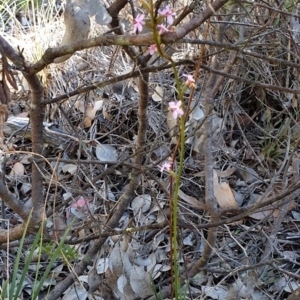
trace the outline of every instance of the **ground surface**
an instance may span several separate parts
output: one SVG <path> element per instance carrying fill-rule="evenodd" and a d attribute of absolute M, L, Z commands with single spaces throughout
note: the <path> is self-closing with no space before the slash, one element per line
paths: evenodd
<path fill-rule="evenodd" d="M 45 193 L 47 190 L 48 237 L 44 242 L 44 252 L 40 275 L 47 264 L 52 250 L 49 238 L 61 237 L 72 219 L 76 217 L 68 240 L 71 244 L 66 261 L 61 257 L 54 265 L 52 286 L 63 280 L 103 231 L 112 232 L 91 266 L 64 295 L 63 299 L 123 299 L 146 298 L 154 294 L 149 274 L 157 288 L 167 286 L 170 275 L 170 240 L 168 223 L 169 211 L 170 176 L 168 172 L 160 172 L 160 165 L 172 154 L 178 139 L 177 131 L 166 104 L 177 97 L 173 71 L 167 70 L 150 74 L 147 140 L 143 169 L 136 195 L 123 215 L 118 228 L 106 229 L 104 224 L 114 211 L 114 207 L 127 186 L 133 168 L 140 167 L 133 164 L 138 123 L 138 109 L 139 97 L 137 77 L 110 84 L 54 102 L 56 98 L 84 86 L 91 86 L 131 72 L 135 66 L 120 47 L 98 47 L 77 53 L 64 63 L 51 65 L 41 73 L 47 100 L 53 101 L 46 109 L 47 133 L 55 140 L 57 135 L 66 141 L 59 146 L 50 139 L 44 145 L 44 155 L 48 162 L 43 167 Z M 299 234 L 298 223 L 300 218 L 298 190 L 291 191 L 299 179 L 299 96 L 283 89 L 297 90 L 298 86 L 298 66 L 286 65 L 287 61 L 298 65 L 296 28 L 289 27 L 291 17 L 257 5 L 255 14 L 249 8 L 249 16 L 245 16 L 243 22 L 248 24 L 244 38 L 248 43 L 235 60 L 231 78 L 226 78 L 218 90 L 213 113 L 213 140 L 214 194 L 221 209 L 228 210 L 219 217 L 224 224 L 218 227 L 216 233 L 217 238 L 210 261 L 192 281 L 185 299 L 284 299 L 299 286 Z M 196 88 L 186 126 L 186 142 L 183 173 L 181 178 L 179 212 L 180 267 L 183 275 L 187 265 L 196 261 L 201 257 L 207 237 L 207 225 L 211 219 L 205 202 L 204 143 L 205 133 L 202 126 L 204 118 L 204 94 L 209 72 L 205 67 L 211 67 L 211 59 L 214 48 L 207 46 L 204 67 L 196 81 Z M 35 26 L 28 15 L 28 24 L 18 27 L 12 19 L 4 36 L 15 47 L 24 48 L 24 55 L 30 61 L 47 49 L 58 45 L 63 33 L 62 17 L 52 18 L 46 26 Z M 6 179 L 11 191 L 17 194 L 24 205 L 30 202 L 31 191 L 30 136 L 15 134 L 5 142 L 15 151 L 5 162 Z M 200 46 L 188 44 L 174 45 L 174 61 L 188 60 L 179 69 L 179 76 L 194 73 L 193 61 L 199 56 Z M 19 89 L 13 96 L 11 115 L 22 118 L 27 116 L 29 92 L 19 73 Z M 23 290 L 24 298 L 29 298 L 37 264 L 32 261 Z M 240 20 L 228 31 L 224 43 L 233 44 L 239 40 L 236 36 L 240 29 Z M 219 69 L 224 71 L 229 62 L 229 51 L 223 51 L 218 55 Z M 17 247 L 11 249 L 9 257 L 3 249 L 1 255 L 2 263 L 7 257 L 12 270 L 17 251 Z M 95 25 L 91 35 L 103 34 L 109 27 Z M 19 217 L 5 207 L 6 217 L 18 223 Z M 234 222 L 226 222 L 244 209 L 245 216 Z M 123 234 L 122 229 L 148 226 L 129 234 Z M 214 24 L 207 39 L 215 40 L 216 34 Z M 74 197 L 70 205 L 59 205 L 69 196 Z M 114 165 L 110 172 L 94 182 L 95 178 Z M 25 263 L 27 250 L 25 245 L 21 259 Z M 256 203 L 257 209 L 247 213 L 248 208 Z M 186 104 L 190 95 L 189 87 L 185 93 Z M 265 19 L 271 13 L 271 22 Z M 160 58 L 155 65 L 164 63 Z M 270 206 L 262 209 L 264 202 Z M 53 169 L 57 177 L 52 179 Z"/>

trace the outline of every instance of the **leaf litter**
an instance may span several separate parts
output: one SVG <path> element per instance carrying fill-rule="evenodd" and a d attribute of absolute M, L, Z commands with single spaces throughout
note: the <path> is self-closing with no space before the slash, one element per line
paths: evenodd
<path fill-rule="evenodd" d="M 58 121 L 58 127 L 64 132 L 80 138 L 80 143 L 68 141 L 64 150 L 47 145 L 47 158 L 55 162 L 58 151 L 65 160 L 57 171 L 61 179 L 55 182 L 50 180 L 51 169 L 45 164 L 41 170 L 45 175 L 45 187 L 49 188 L 48 211 L 53 203 L 73 197 L 70 203 L 61 207 L 49 220 L 49 233 L 54 237 L 76 218 L 70 241 L 95 236 L 105 229 L 104 224 L 127 183 L 133 165 L 134 143 L 136 133 L 138 93 L 129 87 L 136 85 L 137 79 L 118 90 L 107 86 L 70 98 L 58 107 L 50 108 L 51 121 Z M 219 205 L 231 217 L 233 209 L 246 208 L 250 204 L 261 204 L 271 198 L 282 194 L 287 188 L 282 188 L 280 192 L 276 192 L 276 186 L 286 180 L 289 188 L 300 171 L 294 166 L 288 166 L 279 172 L 282 165 L 288 163 L 284 156 L 286 149 L 290 148 L 288 155 L 298 157 L 294 141 L 297 131 L 280 130 L 282 118 L 298 119 L 298 111 L 287 110 L 282 114 L 282 108 L 298 108 L 298 97 L 287 93 L 260 89 L 252 90 L 248 84 L 227 79 L 222 88 L 222 94 L 229 98 L 216 104 L 213 121 L 214 193 Z M 284 221 L 276 234 L 276 244 L 264 270 L 255 266 L 261 259 L 273 225 L 280 213 L 280 209 L 271 205 L 264 210 L 251 213 L 240 222 L 218 227 L 217 250 L 206 267 L 209 275 L 192 284 L 188 300 L 203 296 L 213 299 L 269 299 L 267 295 L 286 295 L 299 287 L 299 280 L 287 278 L 286 271 L 297 275 L 298 257 L 298 244 L 299 232 L 296 223 L 299 219 L 298 205 L 289 205 Z M 135 197 L 116 230 L 108 239 L 95 262 L 64 295 L 63 299 L 84 299 L 103 289 L 103 299 L 114 299 L 115 295 L 122 299 L 152 296 L 151 275 L 156 285 L 170 277 L 169 251 L 170 247 L 168 228 L 163 228 L 124 233 L 120 230 L 164 222 L 169 217 L 168 188 L 164 183 L 170 179 L 153 167 L 151 180 L 145 176 L 140 178 L 140 184 Z M 205 116 L 202 95 L 198 90 L 194 98 L 186 127 L 187 136 L 184 171 L 179 195 L 181 200 L 179 208 L 180 218 L 191 226 L 182 230 L 181 261 L 180 267 L 184 269 L 186 262 L 197 260 L 201 255 L 206 235 L 206 229 L 201 227 L 209 218 L 204 201 L 204 190 L 205 180 L 203 154 L 204 133 L 201 122 Z M 57 96 L 90 82 L 105 81 L 110 71 L 114 76 L 132 68 L 128 58 L 119 55 L 113 57 L 113 49 L 108 47 L 100 50 L 95 48 L 74 55 L 60 65 L 50 66 L 48 71 L 49 79 L 45 76 L 48 94 Z M 164 97 L 175 98 L 172 73 L 164 71 L 163 86 L 159 76 L 152 74 L 151 79 L 155 86 L 149 106 L 149 125 L 147 137 L 151 144 L 145 155 L 153 165 L 163 157 L 168 157 L 178 139 L 178 126 L 164 105 Z M 6 165 L 8 183 L 24 204 L 31 201 L 30 173 L 31 169 L 23 155 L 16 153 L 7 155 Z M 268 77 L 268 73 L 273 67 L 267 62 L 260 66 L 255 64 L 250 56 L 245 55 L 251 70 L 263 82 L 276 84 L 279 80 L 276 76 Z M 112 170 L 104 179 L 84 190 L 80 189 L 118 160 L 126 153 L 124 163 Z M 28 160 L 31 149 L 30 139 L 17 135 L 12 138 L 13 149 L 27 152 Z M 52 271 L 57 282 L 63 279 L 66 266 L 62 259 Z M 104 25 L 109 22 L 105 9 L 101 8 L 93 21 Z M 25 104 L 26 91 L 20 88 L 13 101 Z M 21 34 L 20 45 L 27 51 L 33 40 Z M 23 290 L 24 295 L 29 295 L 32 274 L 28 274 L 28 284 Z M 104 28 L 94 25 L 92 35 L 102 32 Z M 9 217 L 18 223 L 19 216 L 8 210 Z M 12 248 L 9 259 L 11 267 L 16 252 Z M 60 20 L 56 19 L 51 25 L 63 28 Z M 192 54 L 194 50 L 191 45 L 186 45 L 186 51 Z M 253 107 L 266 111 L 262 114 L 256 114 Z M 84 244 L 87 249 L 93 245 L 92 239 Z M 92 14 L 93 6 L 86 7 L 86 13 Z M 205 77 L 200 75 L 198 84 L 205 82 Z M 298 200 L 298 195 L 292 195 L 290 202 Z M 10 41 L 16 45 L 16 37 L 11 36 Z M 236 68 L 236 73 L 247 68 L 241 64 L 241 69 Z M 242 268 L 252 266 L 252 273 Z M 48 39 L 45 49 L 54 41 Z M 287 134 L 293 134 L 288 145 Z M 84 63 L 84 68 L 78 70 L 80 63 Z M 56 36 L 56 43 L 63 37 Z M 70 264 L 77 263 L 75 258 Z M 297 69 L 291 70 L 297 75 Z M 87 36 L 87 28 L 83 35 Z"/>

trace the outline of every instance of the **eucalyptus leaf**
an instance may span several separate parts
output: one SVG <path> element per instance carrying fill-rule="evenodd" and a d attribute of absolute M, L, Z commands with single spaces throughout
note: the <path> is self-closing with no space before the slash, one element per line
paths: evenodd
<path fill-rule="evenodd" d="M 113 162 L 117 161 L 117 153 L 116 149 L 112 146 L 107 144 L 98 144 L 96 148 L 96 154 L 97 158 L 101 161 L 106 161 Z"/>

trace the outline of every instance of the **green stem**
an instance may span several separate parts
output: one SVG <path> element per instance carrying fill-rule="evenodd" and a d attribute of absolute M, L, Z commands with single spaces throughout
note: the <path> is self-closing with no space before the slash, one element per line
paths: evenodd
<path fill-rule="evenodd" d="M 178 198 L 180 183 L 181 176 L 183 168 L 185 144 L 185 119 L 184 114 L 180 120 L 180 158 L 179 165 L 175 182 L 174 198 L 173 209 L 173 234 L 174 254 L 175 260 L 174 258 L 175 288 L 175 296 L 178 300 L 178 291 L 181 296 L 180 289 L 180 284 L 178 260 L 177 249 L 177 229 L 178 207 Z M 183 90 L 180 85 L 178 74 L 174 62 L 172 61 L 173 68 L 175 76 L 176 84 L 178 91 L 178 95 L 179 99 L 182 103 L 183 107 Z"/>
<path fill-rule="evenodd" d="M 178 253 L 177 249 L 178 244 L 177 237 L 178 236 L 177 231 L 178 205 L 178 198 L 180 182 L 182 171 L 183 169 L 185 141 L 185 115 L 182 115 L 180 121 L 180 159 L 177 174 L 175 177 L 175 185 L 173 205 L 172 216 L 172 241 L 173 257 L 174 277 L 175 295 L 175 299 L 183 299 L 181 294 L 180 279 L 178 259 Z M 166 54 L 161 47 L 161 39 L 159 34 L 156 29 L 157 25 L 156 20 L 154 14 L 153 1 L 151 0 L 150 3 L 150 18 L 153 31 L 153 36 L 155 43 L 157 47 L 157 51 L 159 55 L 167 60 L 172 64 L 172 68 L 175 76 L 175 81 L 178 93 L 178 98 L 181 102 L 183 107 L 183 97 L 185 86 L 181 87 L 178 72 L 175 64 L 171 57 Z"/>

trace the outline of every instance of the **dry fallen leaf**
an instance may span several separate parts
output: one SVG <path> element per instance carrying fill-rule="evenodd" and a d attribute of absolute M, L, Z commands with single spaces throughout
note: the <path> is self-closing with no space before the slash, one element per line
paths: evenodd
<path fill-rule="evenodd" d="M 179 188 L 178 196 L 183 200 L 188 203 L 188 204 L 194 208 L 201 210 L 207 210 L 206 205 L 195 198 L 191 196 L 187 195 L 182 191 Z"/>
<path fill-rule="evenodd" d="M 89 117 L 85 117 L 84 122 L 84 127 L 87 128 L 91 127 L 92 123 L 92 121 Z"/>
<path fill-rule="evenodd" d="M 64 217 L 60 215 L 55 215 L 53 219 L 53 237 L 57 240 L 63 236 L 67 227 L 66 221 L 65 217 Z"/>
<path fill-rule="evenodd" d="M 62 171 L 65 173 L 67 173 L 67 172 L 71 174 L 72 175 L 76 173 L 77 169 L 77 165 L 73 164 L 66 164 L 62 167 Z"/>
<path fill-rule="evenodd" d="M 67 0 L 64 15 L 64 22 L 66 27 L 64 35 L 60 46 L 70 45 L 79 41 L 87 39 L 90 31 L 91 24 L 89 15 L 79 6 L 75 3 L 70 0 Z M 54 59 L 54 63 L 60 63 L 70 58 L 72 54 L 68 54 Z"/>
<path fill-rule="evenodd" d="M 174 132 L 176 132 L 178 131 L 176 125 L 177 127 L 177 120 L 175 119 L 174 118 L 171 111 L 169 110 L 167 114 L 167 125 L 170 130 L 170 134 L 172 137 L 172 143 L 175 144 L 176 144 L 178 139 L 176 138 L 178 137 L 174 136 Z"/>
<path fill-rule="evenodd" d="M 97 101 L 92 105 L 89 105 L 86 110 L 86 114 L 88 118 L 89 117 L 92 120 L 94 120 L 96 113 L 98 110 L 102 109 L 103 105 L 103 101 L 101 100 Z"/>
<path fill-rule="evenodd" d="M 113 162 L 117 161 L 118 154 L 116 149 L 112 146 L 108 144 L 101 144 L 99 142 L 96 148 L 96 157 L 101 161 L 108 161 Z"/>
<path fill-rule="evenodd" d="M 162 99 L 164 91 L 162 87 L 158 85 L 157 85 L 155 89 L 155 91 L 152 96 L 153 101 L 158 102 L 162 101 Z"/>
<path fill-rule="evenodd" d="M 12 176 L 23 176 L 25 172 L 25 168 L 23 164 L 19 162 L 16 162 L 13 167 L 9 175 Z"/>
<path fill-rule="evenodd" d="M 226 182 L 220 182 L 219 184 L 218 176 L 217 172 L 214 170 L 214 194 L 218 203 L 219 204 L 221 208 L 229 208 L 238 207 L 238 205 L 235 198 L 233 193 L 228 183 Z"/>
<path fill-rule="evenodd" d="M 134 214 L 136 214 L 140 211 L 142 211 L 144 213 L 148 211 L 152 202 L 151 195 L 147 194 L 142 194 L 144 195 L 139 195 L 132 200 L 131 205 L 132 208 L 134 212 Z"/>

